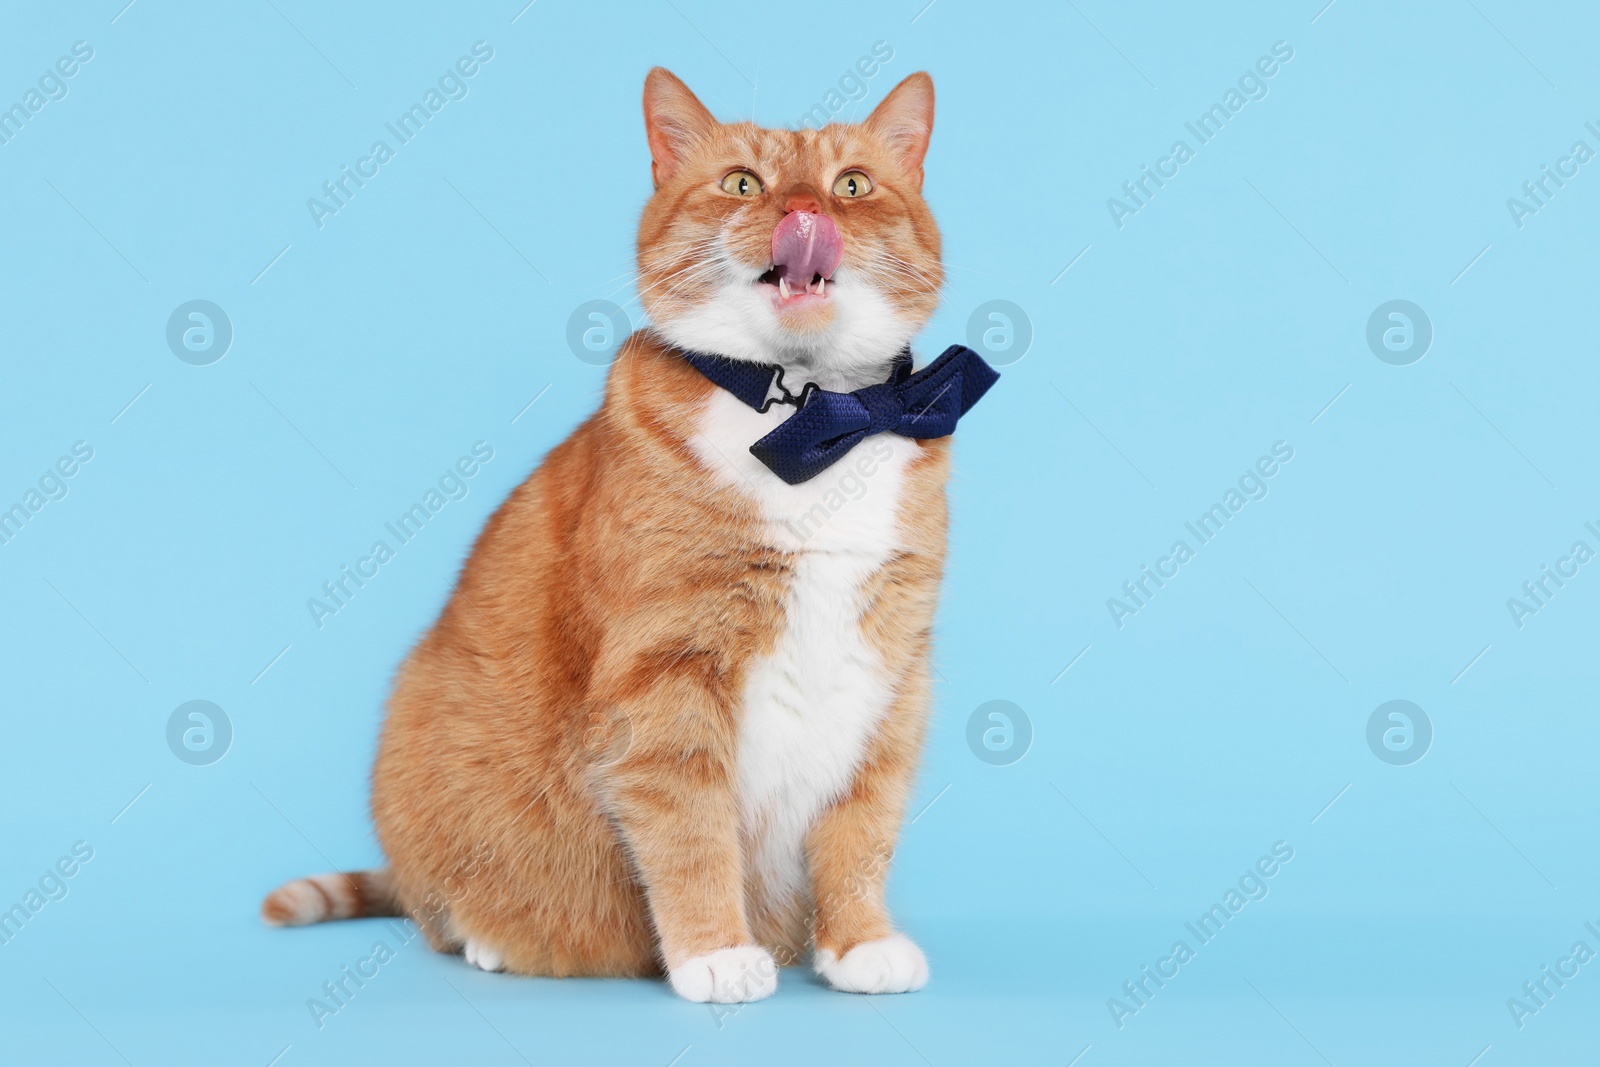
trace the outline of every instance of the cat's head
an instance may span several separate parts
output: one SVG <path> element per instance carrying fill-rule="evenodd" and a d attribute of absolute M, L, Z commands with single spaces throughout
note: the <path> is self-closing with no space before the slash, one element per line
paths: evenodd
<path fill-rule="evenodd" d="M 920 190 L 935 106 L 932 80 L 925 73 L 910 74 L 862 123 L 796 130 L 765 129 L 748 122 L 720 124 L 678 78 L 658 67 L 645 79 L 644 108 L 655 190 L 643 213 L 637 242 L 641 301 L 657 332 L 677 348 L 792 367 L 828 388 L 851 388 L 881 380 L 888 363 L 929 320 L 937 304 L 943 278 L 938 230 Z"/>

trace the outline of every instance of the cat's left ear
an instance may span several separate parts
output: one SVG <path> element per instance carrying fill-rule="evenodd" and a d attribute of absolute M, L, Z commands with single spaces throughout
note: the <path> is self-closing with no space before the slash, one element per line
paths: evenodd
<path fill-rule="evenodd" d="M 655 67 L 648 73 L 645 83 L 643 98 L 645 125 L 652 158 L 652 177 L 657 188 L 667 180 L 681 162 L 685 153 L 693 144 L 710 136 L 718 125 L 717 121 L 685 84 L 665 68 Z"/>
<path fill-rule="evenodd" d="M 934 88 L 932 78 L 926 72 L 917 72 L 908 76 L 895 87 L 864 121 L 863 126 L 883 142 L 907 173 L 915 176 L 919 189 L 922 182 L 922 165 L 930 141 L 934 115 Z"/>

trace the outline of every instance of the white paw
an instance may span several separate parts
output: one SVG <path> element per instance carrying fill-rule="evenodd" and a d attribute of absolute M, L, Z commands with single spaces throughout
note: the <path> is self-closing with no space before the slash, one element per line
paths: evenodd
<path fill-rule="evenodd" d="M 482 942 L 469 938 L 465 942 L 463 954 L 467 963 L 481 970 L 489 972 L 497 972 L 502 970 L 504 961 L 500 953 Z"/>
<path fill-rule="evenodd" d="M 817 952 L 814 961 L 815 970 L 836 990 L 857 993 L 904 993 L 922 988 L 927 981 L 929 973 L 926 959 L 917 945 L 904 935 L 896 933 L 883 938 L 858 944 L 838 959 L 830 949 Z"/>
<path fill-rule="evenodd" d="M 763 948 L 751 945 L 728 948 L 692 958 L 670 970 L 669 981 L 674 991 L 684 999 L 695 1002 L 737 1003 L 761 1000 L 771 995 L 777 987 L 778 967 L 772 956 Z"/>

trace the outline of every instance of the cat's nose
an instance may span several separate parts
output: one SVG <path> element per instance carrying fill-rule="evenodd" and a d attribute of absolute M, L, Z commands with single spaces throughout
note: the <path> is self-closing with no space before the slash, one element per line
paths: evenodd
<path fill-rule="evenodd" d="M 834 222 L 826 215 L 813 211 L 792 208 L 775 228 L 772 240 L 772 262 L 775 267 L 783 268 L 782 275 L 792 283 L 801 286 L 809 285 L 815 274 L 830 279 L 842 260 L 842 238 Z"/>
<path fill-rule="evenodd" d="M 816 214 L 821 214 L 821 206 L 814 194 L 807 192 L 799 192 L 790 194 L 785 202 L 784 209 L 786 213 L 801 211 Z"/>

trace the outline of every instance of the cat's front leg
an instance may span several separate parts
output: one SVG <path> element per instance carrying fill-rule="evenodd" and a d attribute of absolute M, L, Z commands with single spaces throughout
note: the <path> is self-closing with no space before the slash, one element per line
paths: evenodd
<path fill-rule="evenodd" d="M 836 990 L 859 993 L 900 993 L 920 989 L 928 979 L 927 961 L 917 944 L 893 929 L 884 900 L 886 878 L 922 738 L 922 716 L 915 710 L 922 694 L 903 696 L 886 718 L 872 742 L 850 789 L 819 816 L 806 837 L 814 900 L 813 935 L 813 968 Z"/>
<path fill-rule="evenodd" d="M 669 982 L 678 995 L 695 1002 L 737 1003 L 764 999 L 776 990 L 778 967 L 767 950 L 754 943 L 745 914 L 743 866 L 735 781 L 736 725 L 726 701 L 694 675 L 692 665 L 655 682 L 649 690 L 620 709 L 630 723 L 631 737 L 625 756 L 601 773 L 600 792 L 621 830 L 643 883 Z"/>

